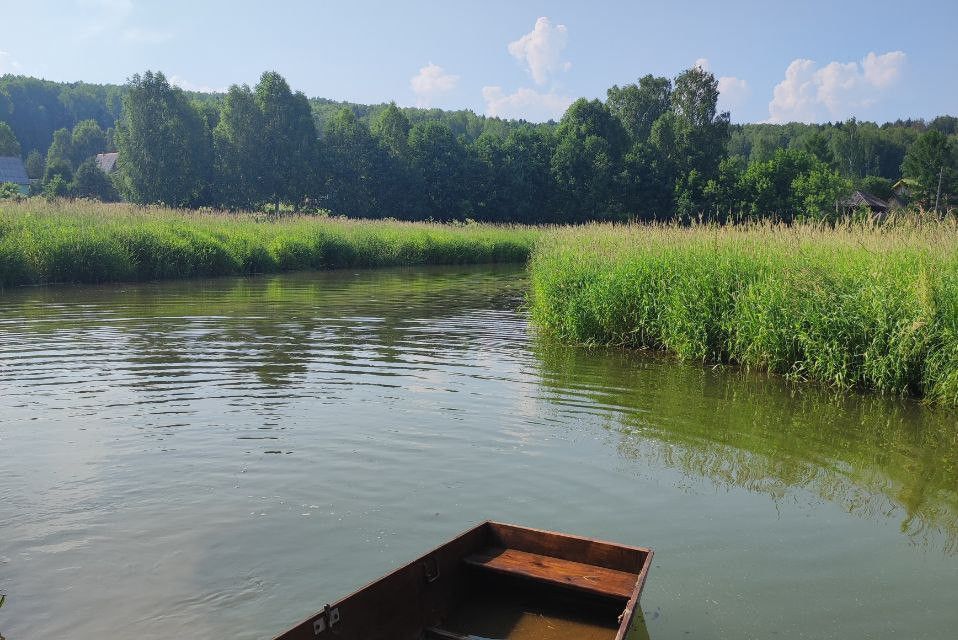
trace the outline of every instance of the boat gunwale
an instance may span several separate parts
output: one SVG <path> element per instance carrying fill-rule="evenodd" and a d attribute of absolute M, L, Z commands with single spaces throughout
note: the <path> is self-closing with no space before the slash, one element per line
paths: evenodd
<path fill-rule="evenodd" d="M 593 544 L 605 545 L 644 555 L 640 569 L 636 574 L 636 583 L 619 619 L 619 626 L 614 640 L 623 640 L 631 625 L 637 604 L 647 578 L 654 552 L 651 548 L 622 544 L 592 537 L 569 534 L 551 530 L 528 527 L 492 520 L 486 520 L 464 530 L 407 563 L 368 582 L 344 596 L 341 597 L 291 626 L 276 636 L 273 640 L 283 640 L 298 628 L 311 625 L 322 616 L 330 608 L 334 608 L 391 577 L 396 577 L 428 559 L 442 549 L 462 539 L 483 529 L 493 530 L 498 527 Z"/>

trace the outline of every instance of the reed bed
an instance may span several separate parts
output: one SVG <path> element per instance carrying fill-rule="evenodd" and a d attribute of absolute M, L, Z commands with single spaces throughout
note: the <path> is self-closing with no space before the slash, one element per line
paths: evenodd
<path fill-rule="evenodd" d="M 851 222 L 835 227 L 801 224 L 787 226 L 769 223 L 740 226 L 600 225 L 553 231 L 539 242 L 531 260 L 530 307 L 534 323 L 564 341 L 670 351 L 685 360 L 740 364 L 795 379 L 816 381 L 842 388 L 862 388 L 890 394 L 915 396 L 950 405 L 958 405 L 958 225 L 953 221 L 909 219 L 881 225 Z"/>
<path fill-rule="evenodd" d="M 88 283 L 149 280 L 262 273 L 298 270 L 416 265 L 521 262 L 527 260 L 538 231 L 531 227 L 472 224 L 441 224 L 386 221 L 361 221 L 312 216 L 294 216 L 271 219 L 261 215 L 188 211 L 83 202 L 52 202 L 33 199 L 18 203 L 0 203 L 0 286 L 52 283 Z"/>

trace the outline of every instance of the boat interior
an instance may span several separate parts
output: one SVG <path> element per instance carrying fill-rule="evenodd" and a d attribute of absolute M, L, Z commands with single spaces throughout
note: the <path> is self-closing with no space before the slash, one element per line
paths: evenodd
<path fill-rule="evenodd" d="M 394 638 L 413 640 L 619 640 L 645 637 L 640 612 L 636 615 L 639 629 L 630 632 L 639 596 L 650 565 L 651 550 L 492 522 L 486 522 L 468 531 L 422 557 L 330 606 L 279 638 L 286 640 L 331 637 L 368 640 Z"/>

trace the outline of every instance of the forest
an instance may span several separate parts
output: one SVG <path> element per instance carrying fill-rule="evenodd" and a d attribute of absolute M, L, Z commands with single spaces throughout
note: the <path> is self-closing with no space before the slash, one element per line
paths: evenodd
<path fill-rule="evenodd" d="M 895 182 L 904 177 L 914 206 L 945 209 L 958 204 L 958 118 L 951 116 L 879 124 L 854 120 L 821 124 L 732 124 L 730 113 L 718 111 L 719 88 L 713 74 L 694 66 L 673 79 L 645 75 L 632 84 L 610 87 L 604 100 L 582 98 L 572 103 L 559 122 L 533 123 L 485 117 L 469 112 L 336 102 L 295 93 L 281 75 L 266 71 L 255 86 L 232 86 L 225 94 L 186 93 L 157 71 L 134 76 L 126 85 L 59 83 L 12 75 L 0 77 L 0 156 L 21 155 L 37 194 L 195 208 L 327 212 L 351 217 L 537 223 L 575 223 L 594 220 L 749 219 L 831 219 L 840 213 L 836 203 L 856 188 L 887 199 Z M 118 150 L 117 171 L 106 176 L 92 160 L 96 153 Z"/>

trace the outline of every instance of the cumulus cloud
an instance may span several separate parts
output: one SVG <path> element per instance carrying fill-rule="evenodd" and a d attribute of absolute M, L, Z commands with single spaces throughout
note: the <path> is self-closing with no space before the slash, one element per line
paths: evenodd
<path fill-rule="evenodd" d="M 907 57 L 903 51 L 894 51 L 879 55 L 871 52 L 862 60 L 862 67 L 866 81 L 877 88 L 883 89 L 893 85 L 899 80 Z"/>
<path fill-rule="evenodd" d="M 719 95 L 718 107 L 719 111 L 730 111 L 743 106 L 747 101 L 751 94 L 751 89 L 746 80 L 732 76 L 722 76 L 717 79 Z M 700 68 L 704 71 L 710 71 L 710 64 L 708 58 L 699 58 L 694 62 L 694 67 Z"/>
<path fill-rule="evenodd" d="M 786 68 L 785 78 L 774 88 L 772 100 L 769 104 L 769 122 L 812 122 L 827 119 L 843 119 L 854 115 L 857 110 L 871 106 L 877 101 L 883 91 L 895 85 L 902 75 L 907 56 L 900 50 L 879 55 L 870 52 L 861 62 L 831 62 L 821 68 L 811 59 L 796 59 Z"/>
<path fill-rule="evenodd" d="M 417 100 L 417 106 L 422 107 L 430 106 L 434 98 L 455 88 L 460 76 L 447 73 L 442 67 L 431 62 L 419 70 L 419 73 L 411 78 L 410 83 Z"/>
<path fill-rule="evenodd" d="M 481 91 L 486 104 L 486 116 L 519 119 L 524 119 L 529 121 L 540 122 L 552 119 L 558 120 L 573 101 L 571 97 L 557 94 L 553 92 L 541 93 L 529 88 L 521 88 L 510 94 L 506 94 L 500 86 L 485 86 Z"/>
<path fill-rule="evenodd" d="M 524 64 L 536 83 L 541 85 L 546 83 L 551 75 L 559 71 L 565 71 L 571 68 L 571 62 L 561 61 L 561 54 L 567 43 L 567 29 L 565 25 L 553 25 L 548 17 L 540 17 L 536 22 L 533 30 L 508 45 L 508 50 L 511 55 Z"/>

